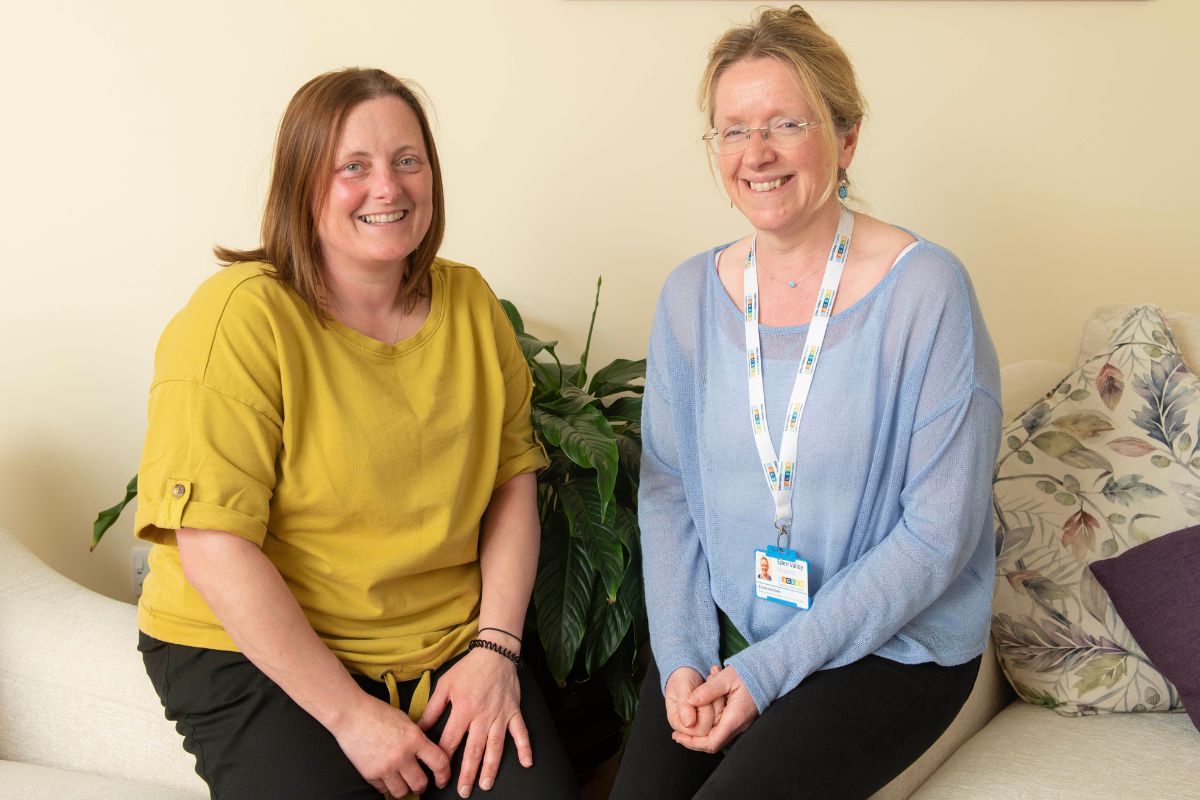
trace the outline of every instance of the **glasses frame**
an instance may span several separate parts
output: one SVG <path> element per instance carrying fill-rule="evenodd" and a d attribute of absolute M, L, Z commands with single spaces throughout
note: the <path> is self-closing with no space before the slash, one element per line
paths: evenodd
<path fill-rule="evenodd" d="M 744 132 L 744 137 L 732 139 L 733 143 L 742 143 L 735 149 L 722 151 L 720 138 L 721 132 L 715 128 L 701 136 L 701 140 L 706 142 L 711 152 L 717 155 L 728 155 L 743 152 L 748 146 L 754 132 L 761 132 L 763 141 L 771 143 L 770 136 L 773 126 L 769 124 L 765 126 L 747 128 Z M 809 129 L 820 124 L 821 120 L 811 120 L 787 118 L 780 118 L 776 121 L 785 119 L 792 120 L 798 123 L 799 129 L 803 131 L 803 137 L 797 137 L 796 146 L 807 140 Z"/>

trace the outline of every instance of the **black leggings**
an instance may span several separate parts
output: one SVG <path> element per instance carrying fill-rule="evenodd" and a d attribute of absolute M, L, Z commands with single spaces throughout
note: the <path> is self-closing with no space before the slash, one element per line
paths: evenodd
<path fill-rule="evenodd" d="M 951 668 L 929 663 L 906 666 L 874 655 L 844 667 L 819 671 L 768 707 L 721 755 L 688 750 L 672 741 L 657 669 L 653 663 L 642 687 L 638 710 L 611 798 L 617 800 L 651 799 L 672 800 L 754 797 L 852 800 L 869 797 L 917 759 L 951 723 L 972 690 L 981 658 Z"/>
<path fill-rule="evenodd" d="M 307 800 L 380 800 L 382 794 L 364 780 L 343 753 L 332 735 L 241 654 L 165 643 L 141 633 L 138 647 L 149 675 L 169 718 L 184 737 L 184 749 L 196 756 L 196 770 L 216 800 Z M 493 790 L 474 790 L 473 796 L 491 798 L 577 798 L 579 787 L 542 697 L 528 670 L 520 670 L 521 709 L 532 743 L 534 766 L 528 770 L 519 764 L 512 739 L 508 736 Z M 452 758 L 452 780 L 439 791 L 431 775 L 424 798 L 455 798 L 463 747 Z M 363 690 L 386 702 L 389 696 L 385 684 L 357 675 L 353 676 Z M 417 681 L 399 683 L 401 705 L 407 708 Z M 436 743 L 449 716 L 447 712 L 427 735 Z M 435 682 L 457 659 L 442 666 L 432 677 Z"/>

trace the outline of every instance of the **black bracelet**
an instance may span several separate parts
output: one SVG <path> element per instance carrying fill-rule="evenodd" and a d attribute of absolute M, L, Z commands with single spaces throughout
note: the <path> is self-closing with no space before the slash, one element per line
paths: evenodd
<path fill-rule="evenodd" d="M 477 638 L 470 641 L 468 647 L 468 652 L 477 648 L 483 648 L 494 652 L 508 659 L 519 669 L 523 666 L 523 661 L 519 654 L 492 641 Z"/>
<path fill-rule="evenodd" d="M 506 635 L 516 640 L 519 645 L 522 644 L 521 638 L 510 632 L 496 627 L 485 627 L 477 629 L 479 634 L 485 631 L 495 631 Z"/>

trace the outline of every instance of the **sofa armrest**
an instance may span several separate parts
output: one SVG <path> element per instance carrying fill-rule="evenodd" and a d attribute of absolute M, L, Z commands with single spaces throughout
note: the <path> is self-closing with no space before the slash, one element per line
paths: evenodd
<path fill-rule="evenodd" d="M 984 727 L 1002 710 L 1011 703 L 1015 696 L 1001 672 L 994 650 L 994 644 L 989 636 L 987 648 L 983 655 L 979 672 L 973 690 L 955 719 L 933 746 L 903 772 L 872 796 L 871 800 L 905 800 L 965 743 Z"/>
<path fill-rule="evenodd" d="M 207 795 L 207 789 L 194 771 L 194 759 L 183 751 L 181 738 L 166 719 L 136 651 L 136 607 L 94 593 L 50 569 L 7 532 L 0 530 L 0 759 L 85 771 L 163 785 Z"/>

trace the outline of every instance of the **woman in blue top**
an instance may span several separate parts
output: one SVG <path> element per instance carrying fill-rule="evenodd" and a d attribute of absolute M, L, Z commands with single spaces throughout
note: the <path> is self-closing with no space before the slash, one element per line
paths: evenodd
<path fill-rule="evenodd" d="M 653 660 L 613 797 L 868 797 L 916 759 L 950 723 L 972 688 L 987 634 L 994 570 L 989 487 L 1001 424 L 997 359 L 964 268 L 951 253 L 902 229 L 843 207 L 864 109 L 849 59 L 803 8 L 764 10 L 751 25 L 731 29 L 714 44 L 700 93 L 712 150 L 726 192 L 753 228 L 749 237 L 692 256 L 671 274 L 661 294 L 651 337 L 644 411 L 640 513 Z M 721 612 L 749 644 L 722 662 Z"/>

